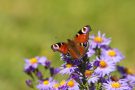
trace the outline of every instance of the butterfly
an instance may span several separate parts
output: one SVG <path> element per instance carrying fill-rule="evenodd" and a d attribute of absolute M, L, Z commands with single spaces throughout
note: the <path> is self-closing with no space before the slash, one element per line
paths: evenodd
<path fill-rule="evenodd" d="M 90 30 L 91 32 L 91 28 L 88 24 L 87 26 L 85 26 L 80 30 L 78 32 L 72 40 L 71 39 L 67 39 L 67 42 L 62 42 L 51 45 L 51 47 L 54 52 L 57 51 L 65 55 L 71 56 L 72 59 L 79 59 L 83 57 L 86 53 L 88 49 L 89 43 L 88 44 L 89 34 Z"/>

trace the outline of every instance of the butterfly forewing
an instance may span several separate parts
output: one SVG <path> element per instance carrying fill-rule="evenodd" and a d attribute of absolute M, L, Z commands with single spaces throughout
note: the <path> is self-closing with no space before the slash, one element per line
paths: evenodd
<path fill-rule="evenodd" d="M 74 40 L 78 43 L 84 43 L 88 41 L 89 37 L 89 33 L 91 30 L 90 26 L 88 25 L 84 27 L 78 32 L 74 38 Z"/>
<path fill-rule="evenodd" d="M 68 53 L 68 50 L 67 43 L 61 42 L 62 43 L 57 43 L 52 45 L 51 47 L 53 51 L 57 51 L 61 53 L 66 54 Z"/>

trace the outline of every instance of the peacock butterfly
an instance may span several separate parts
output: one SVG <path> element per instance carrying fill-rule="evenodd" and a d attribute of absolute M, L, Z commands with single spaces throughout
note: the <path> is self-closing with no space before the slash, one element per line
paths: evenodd
<path fill-rule="evenodd" d="M 91 32 L 91 27 L 88 25 L 85 26 L 80 30 L 78 32 L 72 40 L 71 39 L 67 39 L 67 42 L 62 42 L 51 45 L 51 47 L 53 51 L 57 51 L 65 55 L 69 55 L 74 59 L 79 59 L 84 56 L 88 49 L 89 43 L 88 44 L 89 34 L 90 30 Z"/>

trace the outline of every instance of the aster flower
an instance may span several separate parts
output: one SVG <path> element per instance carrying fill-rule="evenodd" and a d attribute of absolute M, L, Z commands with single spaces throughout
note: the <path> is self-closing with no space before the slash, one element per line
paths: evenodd
<path fill-rule="evenodd" d="M 125 67 L 117 65 L 117 69 L 120 73 L 122 76 L 128 75 L 126 73 Z"/>
<path fill-rule="evenodd" d="M 51 61 L 47 60 L 47 58 L 43 56 L 43 57 L 38 58 L 38 63 L 46 67 L 50 67 L 50 62 Z"/>
<path fill-rule="evenodd" d="M 122 79 L 121 79 L 117 81 L 112 81 L 110 80 L 106 82 L 108 83 L 103 83 L 103 89 L 108 90 L 132 90 L 127 83 L 127 81 Z"/>
<path fill-rule="evenodd" d="M 124 79 L 127 79 L 128 83 L 131 87 L 132 88 L 134 88 L 135 86 L 135 75 L 126 75 L 128 76 Z"/>
<path fill-rule="evenodd" d="M 92 70 L 85 70 L 85 75 L 88 79 L 88 83 L 91 84 L 91 83 L 95 83 L 99 80 L 99 76 L 95 74 L 94 73 Z"/>
<path fill-rule="evenodd" d="M 51 67 L 50 69 L 50 73 L 52 77 L 53 76 L 57 74 L 58 72 L 59 74 L 60 68 L 55 68 Z"/>
<path fill-rule="evenodd" d="M 101 34 L 100 31 L 99 31 L 97 36 L 94 35 L 90 36 L 90 40 L 91 38 L 90 42 L 90 46 L 91 44 L 92 48 L 94 48 L 98 47 L 99 48 L 104 45 L 109 45 L 111 41 L 111 39 L 110 38 L 106 38 L 105 35 L 106 34 Z"/>
<path fill-rule="evenodd" d="M 95 55 L 95 50 L 91 47 L 93 46 L 89 46 L 87 54 L 88 57 L 91 57 L 94 53 Z"/>
<path fill-rule="evenodd" d="M 37 89 L 42 90 L 52 90 L 53 86 L 55 82 L 56 81 L 54 81 L 50 78 L 45 80 L 40 80 L 38 86 L 37 84 Z"/>
<path fill-rule="evenodd" d="M 36 69 L 37 69 L 39 63 L 38 62 L 38 57 L 36 57 L 29 59 L 25 59 L 25 67 L 24 68 L 25 72 L 30 72 Z"/>
<path fill-rule="evenodd" d="M 58 82 L 54 82 L 52 88 L 52 90 L 59 90 L 59 88 L 60 84 Z"/>
<path fill-rule="evenodd" d="M 120 51 L 118 49 L 114 48 L 115 49 L 109 49 L 105 50 L 107 49 L 102 49 L 102 54 L 104 57 L 108 57 L 110 60 L 114 60 L 112 61 L 116 63 L 119 62 L 124 59 L 124 57 Z"/>
<path fill-rule="evenodd" d="M 38 71 L 35 73 L 38 79 L 41 80 L 42 80 L 43 76 L 42 72 Z"/>
<path fill-rule="evenodd" d="M 68 87 L 65 80 L 62 80 L 59 84 L 59 85 L 58 89 L 61 90 L 67 90 L 68 88 Z"/>
<path fill-rule="evenodd" d="M 103 57 L 102 57 L 99 59 L 98 57 L 96 61 L 99 61 L 99 65 L 95 70 L 94 72 L 100 76 L 103 77 L 106 75 L 108 75 L 112 72 L 116 70 L 115 69 L 116 65 L 111 61 L 107 59 L 109 58 Z"/>
<path fill-rule="evenodd" d="M 79 82 L 81 81 L 82 77 L 79 77 L 81 76 L 77 73 L 72 73 L 70 77 L 76 81 Z"/>
<path fill-rule="evenodd" d="M 71 64 L 64 64 L 62 68 L 63 69 L 58 72 L 61 74 L 69 74 L 73 73 L 76 68 L 76 67 Z"/>
<path fill-rule="evenodd" d="M 68 90 L 80 90 L 79 87 L 79 85 L 75 80 L 71 79 L 67 81 Z"/>

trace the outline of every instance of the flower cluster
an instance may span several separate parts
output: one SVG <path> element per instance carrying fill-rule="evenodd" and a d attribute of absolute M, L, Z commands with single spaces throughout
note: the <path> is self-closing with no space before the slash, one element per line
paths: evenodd
<path fill-rule="evenodd" d="M 36 88 L 39 90 L 133 90 L 135 86 L 135 76 L 132 71 L 125 67 L 118 65 L 118 63 L 122 60 L 124 60 L 124 56 L 122 54 L 118 49 L 110 47 L 111 38 L 106 38 L 105 34 L 100 34 L 102 33 L 98 32 L 98 35 L 93 35 L 89 36 L 89 46 L 87 51 L 81 58 L 73 60 L 71 56 L 69 56 L 62 54 L 60 56 L 64 63 L 58 68 L 56 68 L 52 67 L 51 62 L 45 57 L 35 57 L 30 59 L 26 59 L 25 62 L 24 72 L 32 78 L 27 80 L 26 79 L 26 83 L 29 87 Z M 59 81 L 55 79 L 56 74 L 61 75 L 65 75 L 69 77 L 64 79 L 66 80 Z M 49 74 L 44 73 L 42 69 L 41 71 L 42 66 L 45 70 L 49 70 L 51 76 L 47 77 Z"/>

